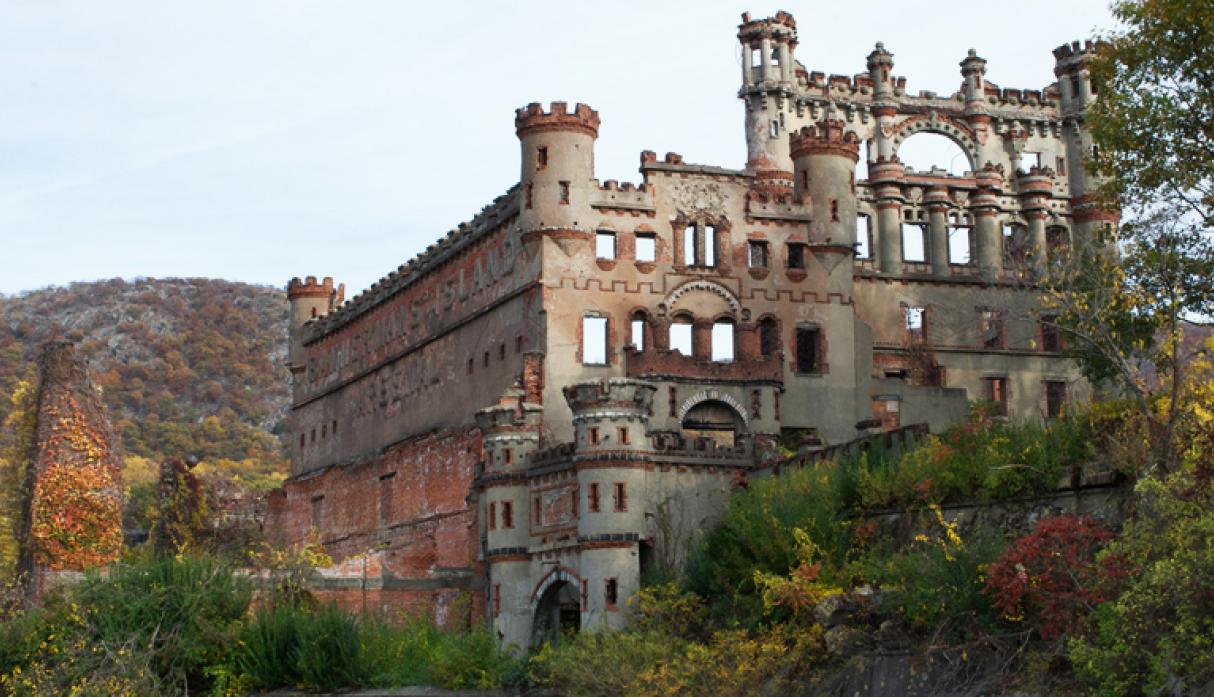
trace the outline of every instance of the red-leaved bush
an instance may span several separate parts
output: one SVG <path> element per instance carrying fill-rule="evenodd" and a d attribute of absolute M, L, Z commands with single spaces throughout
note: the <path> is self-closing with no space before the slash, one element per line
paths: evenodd
<path fill-rule="evenodd" d="M 985 591 L 1008 620 L 1028 620 L 1044 639 L 1050 640 L 1076 632 L 1080 625 L 1079 620 L 1098 604 L 1108 599 L 1115 581 L 1129 574 L 1122 559 L 1114 558 L 1096 559 L 1097 553 L 1113 533 L 1090 517 L 1067 515 L 1041 519 L 1031 533 L 1013 542 L 989 568 Z"/>

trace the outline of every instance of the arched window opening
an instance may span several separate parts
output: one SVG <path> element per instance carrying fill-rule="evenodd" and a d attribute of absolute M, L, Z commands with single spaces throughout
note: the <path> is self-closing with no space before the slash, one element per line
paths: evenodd
<path fill-rule="evenodd" d="M 946 136 L 935 133 L 920 132 L 912 135 L 903 142 L 896 154 L 908 170 L 927 172 L 938 169 L 950 175 L 957 176 L 963 175 L 967 171 L 972 171 L 973 166 L 964 150 L 954 141 Z"/>
<path fill-rule="evenodd" d="M 778 328 L 775 319 L 768 317 L 760 321 L 759 326 L 759 337 L 760 351 L 761 355 L 766 356 L 773 355 L 778 350 L 779 342 Z"/>
<path fill-rule="evenodd" d="M 636 312 L 632 317 L 630 323 L 630 334 L 629 341 L 638 353 L 645 350 L 646 346 L 646 318 L 643 312 Z"/>
<path fill-rule="evenodd" d="M 715 362 L 729 363 L 734 361 L 734 324 L 730 321 L 718 321 L 712 326 L 711 341 L 711 359 Z"/>
<path fill-rule="evenodd" d="M 675 319 L 670 326 L 669 337 L 669 346 L 672 351 L 676 350 L 687 356 L 692 356 L 692 325 L 689 318 L 681 317 Z"/>

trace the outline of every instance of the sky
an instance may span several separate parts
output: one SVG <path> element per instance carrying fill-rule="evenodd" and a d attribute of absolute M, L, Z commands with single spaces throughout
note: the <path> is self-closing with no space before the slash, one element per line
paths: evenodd
<path fill-rule="evenodd" d="M 453 2 L 438 6 L 387 0 L 329 1 L 213 0 L 190 2 L 4 0 L 0 5 L 0 294 L 113 277 L 211 277 L 281 286 L 292 276 L 332 276 L 355 294 L 479 211 L 518 179 L 518 143 L 513 131 L 513 110 L 532 101 L 586 102 L 600 112 L 602 124 L 596 150 L 597 178 L 639 182 L 639 151 L 679 152 L 690 162 L 740 168 L 745 158 L 737 28 L 742 10 L 764 17 L 786 8 L 799 20 L 796 58 L 809 69 L 849 75 L 864 71 L 865 57 L 879 40 L 894 54 L 895 74 L 908 77 L 908 90 L 951 94 L 961 84 L 958 63 L 971 47 L 988 60 L 988 79 L 1002 87 L 1041 89 L 1053 81 L 1051 48 L 1113 26 L 1106 0 L 1022 0 L 1016 3 L 798 2 L 639 1 L 587 2 Z"/>

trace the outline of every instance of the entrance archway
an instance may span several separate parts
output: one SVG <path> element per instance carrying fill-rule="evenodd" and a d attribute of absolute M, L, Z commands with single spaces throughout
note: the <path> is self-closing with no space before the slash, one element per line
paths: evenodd
<path fill-rule="evenodd" d="M 533 620 L 532 645 L 537 646 L 544 641 L 553 639 L 563 634 L 574 633 L 580 631 L 581 613 L 581 603 L 580 592 L 577 585 L 566 578 L 566 574 L 558 574 L 549 577 L 542 585 Z"/>
<path fill-rule="evenodd" d="M 724 401 L 709 398 L 696 404 L 685 412 L 681 425 L 684 436 L 689 439 L 700 438 L 712 439 L 719 447 L 734 448 L 739 435 L 746 433 L 746 421 L 733 406 Z"/>

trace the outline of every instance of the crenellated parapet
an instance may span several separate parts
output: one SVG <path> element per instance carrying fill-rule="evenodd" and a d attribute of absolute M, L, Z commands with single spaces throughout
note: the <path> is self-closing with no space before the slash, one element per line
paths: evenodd
<path fill-rule="evenodd" d="M 287 296 L 289 301 L 305 298 L 320 298 L 328 300 L 328 311 L 334 310 L 344 302 L 345 287 L 343 283 L 335 287 L 333 277 L 325 277 L 319 283 L 316 276 L 307 276 L 306 278 L 294 277 L 287 284 Z"/>
<path fill-rule="evenodd" d="M 573 413 L 574 422 L 603 419 L 618 416 L 633 418 L 647 419 L 652 412 L 652 404 L 655 387 L 647 382 L 624 378 L 611 378 L 597 381 L 590 381 L 575 383 L 564 387 L 562 391 L 569 406 Z"/>
<path fill-rule="evenodd" d="M 853 132 L 848 130 L 845 121 L 834 119 L 821 120 L 816 126 L 808 126 L 790 136 L 790 147 L 793 158 L 816 155 L 834 155 L 850 158 L 853 162 L 858 160 L 860 138 Z"/>
<path fill-rule="evenodd" d="M 516 385 L 501 394 L 496 403 L 475 413 L 476 422 L 482 433 L 482 443 L 486 472 L 523 469 L 526 458 L 538 449 L 543 421 L 543 405 L 526 401 L 527 393 L 521 386 Z"/>
<path fill-rule="evenodd" d="M 585 104 L 577 103 L 573 112 L 569 114 L 567 102 L 553 100 L 547 113 L 540 104 L 535 102 L 516 110 L 515 126 L 518 137 L 522 138 L 532 134 L 555 131 L 571 131 L 597 138 L 600 121 L 599 113 Z"/>
<path fill-rule="evenodd" d="M 1081 42 L 1077 40 L 1068 44 L 1064 44 L 1054 49 L 1053 53 L 1056 63 L 1054 72 L 1056 76 L 1069 75 L 1086 68 L 1088 64 L 1094 56 L 1097 46 L 1091 39 Z"/>

